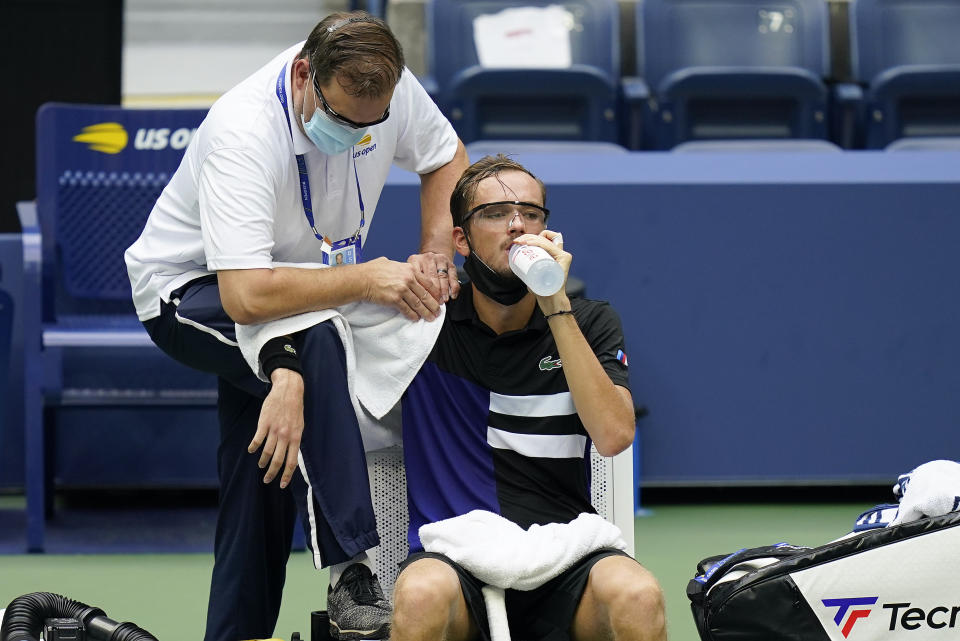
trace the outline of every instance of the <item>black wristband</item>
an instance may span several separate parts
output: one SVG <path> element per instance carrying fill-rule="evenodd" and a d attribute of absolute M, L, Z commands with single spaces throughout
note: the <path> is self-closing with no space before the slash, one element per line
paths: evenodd
<path fill-rule="evenodd" d="M 259 353 L 259 358 L 264 375 L 269 379 L 273 371 L 279 368 L 288 369 L 302 374 L 302 369 L 293 340 L 288 336 L 282 336 L 268 340 Z"/>
<path fill-rule="evenodd" d="M 548 320 L 549 319 L 556 316 L 567 314 L 573 314 L 572 310 L 563 310 L 561 311 L 555 312 L 547 315 L 546 314 L 544 318 Z"/>

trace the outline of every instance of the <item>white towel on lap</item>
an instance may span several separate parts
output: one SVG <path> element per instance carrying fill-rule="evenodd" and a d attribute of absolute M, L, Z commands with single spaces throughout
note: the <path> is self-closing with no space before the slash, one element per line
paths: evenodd
<path fill-rule="evenodd" d="M 398 416 L 391 412 L 431 351 L 442 326 L 446 306 L 441 306 L 441 315 L 433 322 L 408 320 L 397 310 L 372 303 L 356 302 L 333 309 L 310 312 L 255 325 L 236 325 L 237 342 L 247 363 L 260 379 L 266 381 L 259 360 L 259 352 L 269 339 L 298 332 L 331 319 L 338 331 L 345 350 L 348 384 L 366 450 L 370 451 L 400 443 Z M 275 263 L 274 267 L 329 268 L 324 265 Z"/>
<path fill-rule="evenodd" d="M 900 498 L 900 505 L 896 517 L 890 522 L 889 527 L 917 520 L 923 517 L 941 516 L 960 509 L 960 463 L 947 460 L 935 460 L 919 466 L 907 474 L 900 476 L 893 492 Z"/>
<path fill-rule="evenodd" d="M 475 510 L 464 515 L 420 526 L 419 535 L 425 550 L 443 554 L 462 566 L 484 583 L 503 589 L 532 590 L 560 574 L 588 554 L 602 548 L 627 549 L 619 528 L 596 514 L 582 514 L 567 524 L 533 525 L 527 530 L 499 515 L 487 511 Z"/>
<path fill-rule="evenodd" d="M 497 514 L 476 509 L 466 514 L 421 526 L 418 534 L 426 551 L 443 554 L 463 567 L 486 585 L 482 588 L 492 641 L 510 641 L 503 589 L 532 590 L 557 576 L 594 551 L 604 548 L 627 549 L 619 528 L 596 514 L 581 514 L 571 522 L 564 524 L 533 525 L 527 530 Z"/>

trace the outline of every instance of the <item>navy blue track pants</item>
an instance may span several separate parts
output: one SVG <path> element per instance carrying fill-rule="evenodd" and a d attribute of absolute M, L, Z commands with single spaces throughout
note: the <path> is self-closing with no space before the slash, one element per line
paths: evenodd
<path fill-rule="evenodd" d="M 329 321 L 294 335 L 304 374 L 304 429 L 300 449 L 300 464 L 287 490 L 279 489 L 279 477 L 267 486 L 262 481 L 265 471 L 258 468 L 259 453 L 249 455 L 247 448 L 254 435 L 267 385 L 254 376 L 236 344 L 234 324 L 222 307 L 215 275 L 193 281 L 173 294 L 170 304 L 161 302 L 161 315 L 144 323 L 153 341 L 171 357 L 193 368 L 219 375 L 220 443 L 218 450 L 219 506 L 205 641 L 233 641 L 274 636 L 295 520 L 298 512 L 317 568 L 345 561 L 378 543 L 362 441 L 348 392 L 344 350 L 336 329 Z"/>

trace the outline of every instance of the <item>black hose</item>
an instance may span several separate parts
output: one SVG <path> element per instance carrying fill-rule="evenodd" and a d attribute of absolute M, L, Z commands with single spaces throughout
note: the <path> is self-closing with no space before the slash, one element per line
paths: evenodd
<path fill-rule="evenodd" d="M 94 617 L 90 622 L 87 628 L 88 638 L 94 641 L 158 641 L 152 634 L 130 622 L 118 623 L 106 617 Z"/>
<path fill-rule="evenodd" d="M 52 617 L 73 618 L 82 621 L 85 614 L 105 614 L 100 610 L 92 609 L 81 603 L 53 593 L 39 592 L 21 596 L 15 599 L 7 606 L 0 629 L 0 641 L 38 641 L 45 620 Z"/>
<path fill-rule="evenodd" d="M 38 641 L 47 618 L 65 618 L 76 619 L 82 623 L 91 641 L 158 641 L 154 636 L 131 623 L 118 623 L 108 618 L 101 609 L 88 606 L 60 595 L 46 592 L 37 592 L 17 597 L 7 606 L 0 629 L 0 641 Z"/>

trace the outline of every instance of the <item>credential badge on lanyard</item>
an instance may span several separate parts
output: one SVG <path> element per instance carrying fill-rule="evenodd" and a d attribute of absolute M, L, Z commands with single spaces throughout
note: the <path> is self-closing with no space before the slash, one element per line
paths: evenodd
<path fill-rule="evenodd" d="M 311 190 L 304 154 L 297 154 L 296 159 L 300 184 L 300 192 L 306 219 L 316 238 L 321 241 L 322 264 L 333 266 L 347 264 L 358 264 L 361 260 L 362 230 L 365 224 L 365 210 L 361 193 L 355 159 L 351 147 L 351 156 L 353 163 L 360 213 L 360 224 L 352 236 L 336 241 L 332 241 L 327 237 L 320 233 L 315 224 L 312 208 Z M 292 126 L 287 105 L 284 79 L 287 72 L 287 65 L 283 66 L 277 80 L 276 93 L 284 112 L 292 140 L 293 139 Z"/>

